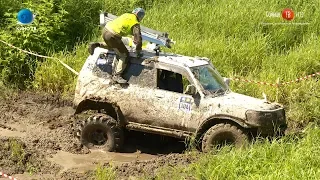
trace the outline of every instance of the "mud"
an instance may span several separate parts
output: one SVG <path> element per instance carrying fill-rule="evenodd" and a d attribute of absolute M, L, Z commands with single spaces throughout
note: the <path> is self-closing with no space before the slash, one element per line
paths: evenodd
<path fill-rule="evenodd" d="M 22 140 L 26 143 L 28 147 L 32 147 L 47 153 L 48 154 L 54 153 L 59 150 L 62 150 L 75 153 L 88 153 L 89 151 L 81 146 L 78 141 L 72 135 L 73 110 L 71 106 L 72 102 L 71 100 L 61 100 L 61 97 L 49 95 L 42 95 L 31 93 L 22 93 L 3 100 L 0 104 L 0 114 L 1 124 L 5 125 L 6 129 L 9 129 L 17 131 L 23 134 Z"/>
<path fill-rule="evenodd" d="M 173 138 L 164 138 L 160 136 L 126 131 L 125 148 L 119 153 L 113 153 L 94 150 L 90 150 L 82 146 L 73 134 L 72 126 L 74 118 L 72 104 L 72 95 L 63 98 L 60 94 L 54 95 L 42 93 L 24 92 L 13 93 L 0 96 L 0 171 L 13 175 L 21 179 L 92 179 L 95 173 L 94 172 L 98 164 L 106 166 L 110 163 L 114 165 L 114 169 L 119 179 L 127 179 L 131 176 L 139 176 L 143 174 L 153 177 L 157 170 L 165 165 L 172 166 L 191 163 L 195 159 L 182 154 L 186 150 L 185 143 Z"/>
<path fill-rule="evenodd" d="M 18 139 L 12 138 L 0 138 L 0 163 L 1 171 L 5 172 L 8 174 L 20 174 L 25 172 L 34 173 L 55 173 L 59 172 L 60 168 L 57 164 L 52 164 L 48 161 L 44 159 L 46 157 L 42 153 L 27 147 L 25 143 Z"/>
<path fill-rule="evenodd" d="M 117 173 L 117 177 L 121 179 L 125 179 L 129 177 L 134 177 L 144 175 L 142 176 L 146 176 L 151 179 L 155 179 L 157 173 L 159 169 L 159 167 L 176 167 L 177 165 L 184 166 L 182 165 L 187 165 L 195 161 L 196 161 L 197 157 L 196 155 L 189 156 L 186 154 L 171 154 L 167 155 L 164 155 L 157 158 L 151 160 L 141 161 L 137 161 L 123 164 L 114 168 L 115 169 Z M 104 166 L 109 166 L 109 164 L 105 164 Z"/>

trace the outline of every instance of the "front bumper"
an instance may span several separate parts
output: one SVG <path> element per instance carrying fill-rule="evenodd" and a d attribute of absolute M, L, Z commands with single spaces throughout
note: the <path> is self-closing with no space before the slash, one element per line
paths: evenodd
<path fill-rule="evenodd" d="M 248 110 L 246 112 L 247 124 L 257 129 L 257 133 L 261 135 L 275 135 L 279 133 L 283 134 L 287 127 L 285 112 L 283 108 L 278 109 L 262 111 Z"/>

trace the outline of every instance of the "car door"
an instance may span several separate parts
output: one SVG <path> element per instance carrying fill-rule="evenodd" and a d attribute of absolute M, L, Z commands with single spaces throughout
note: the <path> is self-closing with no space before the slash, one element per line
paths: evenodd
<path fill-rule="evenodd" d="M 118 92 L 120 97 L 122 95 L 127 98 L 120 102 L 120 106 L 121 110 L 127 121 L 145 124 L 152 124 L 152 118 L 149 117 L 148 113 L 150 109 L 156 110 L 154 103 L 154 99 L 153 97 L 154 91 L 153 91 L 156 84 L 156 70 L 151 66 L 146 65 L 137 63 L 132 63 L 127 69 L 123 76 L 128 82 L 128 87 L 120 89 Z"/>
<path fill-rule="evenodd" d="M 152 125 L 189 131 L 194 130 L 198 122 L 193 121 L 193 117 L 199 115 L 199 108 L 200 96 L 184 94 L 183 92 L 188 84 L 193 84 L 187 79 L 191 79 L 177 72 L 173 71 L 168 71 L 176 75 L 176 81 L 177 82 L 173 81 L 166 86 L 161 83 L 161 72 L 169 70 L 157 68 L 157 86 L 154 90 L 153 97 L 149 97 L 152 99 L 154 105 L 154 109 L 148 109 L 147 111 L 148 117 L 152 119 Z M 177 87 L 169 87 L 173 85 Z"/>
<path fill-rule="evenodd" d="M 121 109 L 125 117 L 129 121 L 159 127 L 163 127 L 189 131 L 191 130 L 195 130 L 196 125 L 196 121 L 192 121 L 194 116 L 198 115 L 200 97 L 186 94 L 183 94 L 183 90 L 187 84 L 192 84 L 187 78 L 180 78 L 180 86 L 177 88 L 164 88 L 159 82 L 160 75 L 159 72 L 165 70 L 154 67 L 153 65 L 147 66 L 139 64 L 131 64 L 124 76 L 124 78 L 128 80 L 129 86 L 126 88 L 119 91 L 129 99 L 126 101 L 122 101 Z M 182 77 L 182 75 L 176 72 L 172 72 L 180 75 Z M 174 81 L 170 84 L 176 85 Z"/>

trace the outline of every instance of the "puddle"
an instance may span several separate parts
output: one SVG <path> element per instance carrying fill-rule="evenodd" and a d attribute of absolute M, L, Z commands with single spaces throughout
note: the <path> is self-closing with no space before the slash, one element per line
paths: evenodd
<path fill-rule="evenodd" d="M 87 154 L 74 154 L 62 151 L 60 151 L 51 158 L 46 158 L 50 161 L 59 165 L 63 167 L 60 172 L 71 170 L 79 173 L 83 173 L 89 170 L 94 170 L 97 166 L 99 164 L 103 164 L 109 162 L 110 162 L 115 165 L 118 165 L 124 163 L 132 162 L 138 160 L 149 160 L 154 158 L 158 156 L 154 155 L 139 153 L 120 153 L 106 152 L 99 150 L 92 150 L 91 153 Z"/>
<path fill-rule="evenodd" d="M 24 137 L 25 135 L 24 133 L 17 131 L 13 131 L 1 128 L 0 129 L 0 136 L 3 137 Z"/>

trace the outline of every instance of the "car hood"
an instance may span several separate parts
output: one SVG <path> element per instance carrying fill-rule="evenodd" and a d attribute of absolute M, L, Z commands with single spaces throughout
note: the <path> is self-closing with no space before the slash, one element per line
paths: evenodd
<path fill-rule="evenodd" d="M 272 103 L 268 102 L 263 99 L 260 99 L 232 92 L 231 92 L 224 95 L 211 98 L 208 99 L 208 103 L 213 104 L 223 109 L 228 109 L 230 110 L 234 108 L 238 109 L 249 110 L 253 110 L 262 111 L 267 110 L 265 111 L 277 109 L 281 107 L 280 105 L 276 103 Z"/>

